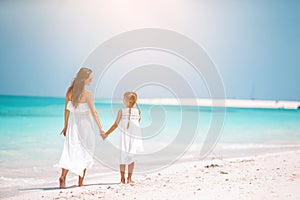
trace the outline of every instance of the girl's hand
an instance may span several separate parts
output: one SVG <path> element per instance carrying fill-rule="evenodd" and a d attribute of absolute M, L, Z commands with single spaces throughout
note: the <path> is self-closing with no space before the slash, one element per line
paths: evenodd
<path fill-rule="evenodd" d="M 106 139 L 108 135 L 106 133 L 102 133 L 100 134 L 103 140 L 105 140 Z"/>
<path fill-rule="evenodd" d="M 64 128 L 61 132 L 60 134 L 64 134 L 62 135 L 66 136 L 66 133 L 67 127 L 64 127 Z"/>

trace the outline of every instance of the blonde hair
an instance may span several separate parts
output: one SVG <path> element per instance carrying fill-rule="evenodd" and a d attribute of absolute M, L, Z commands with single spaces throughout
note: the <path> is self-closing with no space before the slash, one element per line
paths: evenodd
<path fill-rule="evenodd" d="M 126 92 L 124 93 L 124 97 L 123 99 L 124 103 L 128 103 L 129 105 L 129 117 L 127 126 L 127 130 L 129 128 L 131 113 L 131 108 L 133 108 L 136 103 L 136 105 L 140 113 L 139 105 L 138 107 L 137 100 L 137 94 L 134 92 Z"/>
<path fill-rule="evenodd" d="M 85 85 L 85 80 L 87 80 L 92 72 L 92 70 L 88 68 L 84 68 L 83 66 L 78 72 L 71 85 L 68 89 L 67 93 L 67 97 L 69 97 L 71 96 L 72 103 L 75 108 L 78 107 L 78 103 Z"/>

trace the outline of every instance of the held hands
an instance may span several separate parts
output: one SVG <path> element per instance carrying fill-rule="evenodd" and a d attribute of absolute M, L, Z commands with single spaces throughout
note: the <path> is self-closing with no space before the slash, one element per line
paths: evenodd
<path fill-rule="evenodd" d="M 102 139 L 104 140 L 109 136 L 107 134 L 101 134 Z"/>
<path fill-rule="evenodd" d="M 101 136 L 104 141 L 107 137 L 108 136 L 104 130 L 101 130 L 100 132 L 100 136 Z"/>

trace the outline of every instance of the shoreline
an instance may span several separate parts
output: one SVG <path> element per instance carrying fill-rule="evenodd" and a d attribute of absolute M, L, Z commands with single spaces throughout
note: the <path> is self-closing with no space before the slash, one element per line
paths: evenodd
<path fill-rule="evenodd" d="M 89 185 L 82 188 L 76 187 L 76 180 L 70 181 L 68 189 L 61 190 L 57 188 L 57 185 L 45 185 L 37 187 L 28 188 L 23 190 L 17 189 L 18 191 L 16 196 L 1 197 L 6 200 L 27 199 L 76 199 L 80 198 L 89 199 L 178 199 L 186 198 L 193 199 L 233 199 L 256 199 L 260 198 L 269 199 L 299 199 L 300 195 L 300 191 L 294 189 L 300 185 L 300 149 L 296 150 L 284 151 L 270 153 L 223 159 L 214 158 L 207 160 L 192 160 L 184 162 L 178 161 L 171 165 L 159 171 L 146 174 L 134 174 L 135 186 L 131 186 L 127 184 L 119 184 L 119 173 L 102 174 L 96 177 L 87 177 L 86 182 Z"/>
<path fill-rule="evenodd" d="M 266 100 L 258 100 L 236 99 L 187 99 L 189 98 L 184 99 L 180 99 L 179 103 L 177 99 L 167 98 L 163 98 L 159 99 L 140 99 L 137 101 L 141 104 L 160 105 L 173 105 L 192 106 L 217 107 L 240 108 L 257 108 L 280 109 L 291 109 L 296 110 L 300 108 L 300 101 L 288 101 Z"/>

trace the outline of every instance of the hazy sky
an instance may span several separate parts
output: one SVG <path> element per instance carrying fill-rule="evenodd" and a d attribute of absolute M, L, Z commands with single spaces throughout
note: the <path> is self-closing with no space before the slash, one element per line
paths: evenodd
<path fill-rule="evenodd" d="M 76 1 L 46 0 L 42 1 L 2 0 L 0 4 L 0 94 L 47 96 L 64 96 L 66 90 L 79 68 L 91 52 L 103 42 L 117 34 L 139 28 L 159 28 L 173 30 L 189 37 L 203 47 L 217 66 L 222 77 L 228 98 L 246 98 L 288 100 L 300 100 L 300 1 L 282 0 L 258 1 L 252 0 L 214 0 L 207 1 L 185 0 L 178 1 L 174 0 L 153 0 L 149 1 L 141 0 L 130 1 L 126 0 L 115 1 L 111 0 L 103 1 Z M 206 97 L 207 92 L 196 89 L 198 97 Z M 163 93 L 157 93 L 158 97 L 162 97 Z"/>

